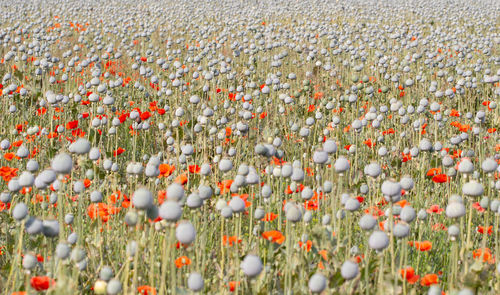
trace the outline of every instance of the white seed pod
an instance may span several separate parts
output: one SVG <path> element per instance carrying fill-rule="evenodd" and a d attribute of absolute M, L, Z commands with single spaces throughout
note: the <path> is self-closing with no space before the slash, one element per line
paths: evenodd
<path fill-rule="evenodd" d="M 448 234 L 452 237 L 458 237 L 460 233 L 460 230 L 458 226 L 456 225 L 451 225 L 448 229 Z"/>
<path fill-rule="evenodd" d="M 336 144 L 335 141 L 331 140 L 326 140 L 323 144 L 323 150 L 329 154 L 336 153 L 338 149 Z"/>
<path fill-rule="evenodd" d="M 173 201 L 166 201 L 164 202 L 163 202 L 159 209 L 159 216 L 163 219 L 167 220 L 168 221 L 178 221 L 182 214 L 182 209 L 180 205 L 177 202 Z"/>
<path fill-rule="evenodd" d="M 375 218 L 371 215 L 369 214 L 365 214 L 360 218 L 359 223 L 360 228 L 367 231 L 373 229 L 375 226 L 377 222 Z"/>
<path fill-rule="evenodd" d="M 34 178 L 33 174 L 27 171 L 25 171 L 19 176 L 18 181 L 19 185 L 23 187 L 30 187 L 32 186 L 34 182 Z"/>
<path fill-rule="evenodd" d="M 377 163 L 371 163 L 364 167 L 364 172 L 365 174 L 374 178 L 378 177 L 381 173 L 381 168 L 379 164 Z"/>
<path fill-rule="evenodd" d="M 53 158 L 51 162 L 51 167 L 54 172 L 61 174 L 69 174 L 71 171 L 73 167 L 73 161 L 70 155 L 69 155 L 65 153 L 60 153 Z"/>
<path fill-rule="evenodd" d="M 466 214 L 466 210 L 464 204 L 460 202 L 451 202 L 447 205 L 446 209 L 446 213 L 447 217 L 452 218 L 459 218 L 465 215 Z"/>
<path fill-rule="evenodd" d="M 63 243 L 59 243 L 56 247 L 55 253 L 57 258 L 64 260 L 68 258 L 70 255 L 71 249 L 68 245 Z"/>
<path fill-rule="evenodd" d="M 189 245 L 195 240 L 196 236 L 196 230 L 193 225 L 189 222 L 186 221 L 179 224 L 176 229 L 176 236 L 177 240 L 183 244 L 188 245 Z"/>
<path fill-rule="evenodd" d="M 284 164 L 281 170 L 281 176 L 285 178 L 291 177 L 292 173 L 293 173 L 293 169 L 292 165 L 288 164 Z"/>
<path fill-rule="evenodd" d="M 178 201 L 184 198 L 185 192 L 183 186 L 177 183 L 172 183 L 172 184 L 168 186 L 166 192 L 166 196 L 167 200 L 172 201 Z"/>
<path fill-rule="evenodd" d="M 426 211 L 427 210 L 422 209 L 418 212 L 417 217 L 420 220 L 426 220 L 428 215 Z"/>
<path fill-rule="evenodd" d="M 36 160 L 32 159 L 30 159 L 26 165 L 26 167 L 27 171 L 31 172 L 35 172 L 39 170 L 39 164 Z"/>
<path fill-rule="evenodd" d="M 474 166 L 472 162 L 468 159 L 463 159 L 458 165 L 458 172 L 462 173 L 463 174 L 470 174 L 474 172 Z"/>
<path fill-rule="evenodd" d="M 402 188 L 400 183 L 393 181 L 389 180 L 385 180 L 382 184 L 381 189 L 382 193 L 386 196 L 392 197 L 393 196 L 400 196 Z"/>
<path fill-rule="evenodd" d="M 477 197 L 482 195 L 484 191 L 483 185 L 482 184 L 474 180 L 466 183 L 462 186 L 462 190 L 463 194 L 468 196 Z"/>
<path fill-rule="evenodd" d="M 394 225 L 393 229 L 393 233 L 395 237 L 399 238 L 403 238 L 408 236 L 410 231 L 410 228 L 408 224 L 404 223 L 398 223 Z"/>
<path fill-rule="evenodd" d="M 58 236 L 59 234 L 60 228 L 58 220 L 44 220 L 42 223 L 42 231 L 43 235 L 50 238 L 54 238 Z"/>
<path fill-rule="evenodd" d="M 28 149 L 23 145 L 25 144 L 21 145 L 18 149 L 16 153 L 16 157 L 17 156 L 21 158 L 27 158 L 30 153 Z"/>
<path fill-rule="evenodd" d="M 221 159 L 219 163 L 219 170 L 223 172 L 227 172 L 231 170 L 233 168 L 233 164 L 231 159 Z"/>
<path fill-rule="evenodd" d="M 484 160 L 481 165 L 482 170 L 487 173 L 493 173 L 498 167 L 498 165 L 496 161 L 492 158 L 488 158 Z"/>
<path fill-rule="evenodd" d="M 341 157 L 336 160 L 334 166 L 336 174 L 337 173 L 343 173 L 349 170 L 350 169 L 350 165 L 347 159 L 343 157 Z"/>
<path fill-rule="evenodd" d="M 320 151 L 315 151 L 313 155 L 313 159 L 314 163 L 319 164 L 323 164 L 327 163 L 329 159 L 328 157 L 328 153 L 326 151 L 318 150 Z"/>
<path fill-rule="evenodd" d="M 122 288 L 122 285 L 120 281 L 116 279 L 113 279 L 108 282 L 106 290 L 109 295 L 115 295 L 121 292 Z"/>
<path fill-rule="evenodd" d="M 132 202 L 134 206 L 138 209 L 143 210 L 145 210 L 149 208 L 153 205 L 153 198 L 152 194 L 147 188 L 143 187 L 141 187 L 135 191 L 132 197 Z"/>
<path fill-rule="evenodd" d="M 381 231 L 375 231 L 370 235 L 368 243 L 370 248 L 379 251 L 385 249 L 389 244 L 389 238 L 385 232 Z"/>
<path fill-rule="evenodd" d="M 188 278 L 188 288 L 192 291 L 196 292 L 201 291 L 204 287 L 204 282 L 203 278 L 200 273 L 194 272 L 192 274 L 191 272 Z"/>
<path fill-rule="evenodd" d="M 26 230 L 27 233 L 31 235 L 36 235 L 41 233 L 43 229 L 43 222 L 40 220 L 34 217 L 30 217 L 26 222 L 25 226 Z"/>
<path fill-rule="evenodd" d="M 304 179 L 305 175 L 304 171 L 301 168 L 295 167 L 292 169 L 291 180 L 297 182 L 302 182 Z"/>
<path fill-rule="evenodd" d="M 19 184 L 18 178 L 12 178 L 8 183 L 7 187 L 10 192 L 18 192 L 22 188 Z"/>
<path fill-rule="evenodd" d="M 103 266 L 100 271 L 99 274 L 99 278 L 104 281 L 108 282 L 113 276 L 113 271 L 111 267 L 107 266 Z"/>
<path fill-rule="evenodd" d="M 412 222 L 416 217 L 416 212 L 414 208 L 412 206 L 408 205 L 401 209 L 400 215 L 400 219 L 408 223 Z"/>
<path fill-rule="evenodd" d="M 353 262 L 348 260 L 343 263 L 341 267 L 341 276 L 346 280 L 351 280 L 355 278 L 359 273 L 359 267 L 357 263 Z"/>
<path fill-rule="evenodd" d="M 233 212 L 238 213 L 244 212 L 245 208 L 245 201 L 238 196 L 234 196 L 229 202 L 229 206 L 232 210 Z"/>
<path fill-rule="evenodd" d="M 90 201 L 93 203 L 101 202 L 103 198 L 103 196 L 101 192 L 96 190 L 90 193 Z"/>
<path fill-rule="evenodd" d="M 68 149 L 71 153 L 80 154 L 78 155 L 86 154 L 90 151 L 91 147 L 91 146 L 90 142 L 87 139 L 81 138 L 71 144 Z"/>
<path fill-rule="evenodd" d="M 29 254 L 25 254 L 22 261 L 22 267 L 25 269 L 30 270 L 34 268 L 38 263 L 38 262 L 37 258 L 33 255 Z"/>
<path fill-rule="evenodd" d="M 355 211 L 359 209 L 360 207 L 360 203 L 358 199 L 354 198 L 350 198 L 346 201 L 345 205 L 345 209 L 348 211 Z"/>
<path fill-rule="evenodd" d="M 199 208 L 203 205 L 203 201 L 200 197 L 198 193 L 192 193 L 187 197 L 186 204 L 189 208 L 193 208 L 194 209 Z"/>
<path fill-rule="evenodd" d="M 309 290 L 313 293 L 320 293 L 324 290 L 325 290 L 327 284 L 327 280 L 325 276 L 323 274 L 319 273 L 316 273 L 310 277 L 308 284 Z"/>
<path fill-rule="evenodd" d="M 12 211 L 12 217 L 18 221 L 23 220 L 28 214 L 28 208 L 25 203 L 21 203 L 23 202 L 16 204 L 16 205 Z"/>
<path fill-rule="evenodd" d="M 292 205 L 287 208 L 285 208 L 286 214 L 286 219 L 289 221 L 293 222 L 297 222 L 301 220 L 302 218 L 302 213 L 298 206 L 294 205 L 296 204 L 286 203 Z"/>
<path fill-rule="evenodd" d="M 95 161 L 99 159 L 101 155 L 99 148 L 95 147 L 94 147 L 90 149 L 89 154 L 89 159 L 93 161 Z"/>
<path fill-rule="evenodd" d="M 240 266 L 242 270 L 245 275 L 251 278 L 256 276 L 260 274 L 262 272 L 263 268 L 262 262 L 260 258 L 260 257 L 257 256 L 252 254 L 250 254 L 245 257 Z"/>
<path fill-rule="evenodd" d="M 399 182 L 401 186 L 404 190 L 408 191 L 412 189 L 413 189 L 414 185 L 414 180 L 409 176 L 403 176 L 400 180 L 400 182 Z"/>

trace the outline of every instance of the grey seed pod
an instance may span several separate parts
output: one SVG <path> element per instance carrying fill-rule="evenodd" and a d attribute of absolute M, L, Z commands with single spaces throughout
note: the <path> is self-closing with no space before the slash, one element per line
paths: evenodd
<path fill-rule="evenodd" d="M 71 144 L 68 149 L 71 153 L 74 153 L 79 155 L 86 154 L 90 151 L 91 147 L 91 146 L 90 142 L 87 139 L 81 138 Z"/>
<path fill-rule="evenodd" d="M 199 208 L 203 205 L 203 201 L 197 193 L 193 193 L 189 195 L 186 201 L 186 205 L 190 208 L 197 209 L 195 208 Z"/>
<path fill-rule="evenodd" d="M 176 202 L 174 201 L 166 201 L 160 206 L 159 211 L 159 216 L 163 219 L 167 220 L 168 221 L 178 221 L 182 214 L 182 209 L 180 205 Z"/>
<path fill-rule="evenodd" d="M 482 184 L 474 180 L 466 183 L 462 186 L 462 190 L 463 194 L 468 196 L 477 197 L 482 195 L 484 191 L 483 185 Z"/>
<path fill-rule="evenodd" d="M 309 290 L 313 293 L 320 293 L 325 289 L 327 284 L 327 280 L 325 276 L 323 274 L 319 273 L 315 273 L 309 280 L 308 284 Z"/>
<path fill-rule="evenodd" d="M 351 280 L 355 278 L 359 273 L 359 267 L 357 263 L 353 262 L 348 260 L 343 263 L 341 267 L 341 276 L 346 280 Z"/>
<path fill-rule="evenodd" d="M 191 272 L 188 278 L 188 288 L 192 291 L 196 292 L 201 291 L 204 287 L 204 282 L 203 278 L 200 273 L 194 272 L 192 274 Z"/>
<path fill-rule="evenodd" d="M 312 219 L 312 217 L 313 217 L 311 212 L 309 211 L 307 211 L 304 213 L 303 220 L 305 223 L 309 223 Z"/>
<path fill-rule="evenodd" d="M 43 229 L 43 222 L 40 220 L 34 217 L 30 217 L 26 222 L 25 226 L 26 230 L 27 233 L 31 235 L 36 235 L 41 233 Z"/>
<path fill-rule="evenodd" d="M 213 191 L 211 187 L 209 186 L 204 185 L 200 185 L 198 188 L 200 198 L 203 200 L 207 200 L 208 199 L 213 195 Z"/>
<path fill-rule="evenodd" d="M 257 256 L 252 254 L 250 254 L 245 257 L 240 266 L 244 274 L 251 278 L 256 276 L 260 274 L 262 271 L 263 267 L 261 259 Z"/>
<path fill-rule="evenodd" d="M 141 187 L 135 191 L 132 197 L 132 202 L 134 206 L 138 209 L 143 210 L 145 210 L 149 208 L 153 205 L 153 198 L 152 194 L 147 188 Z"/>
<path fill-rule="evenodd" d="M 402 223 L 398 223 L 394 226 L 393 231 L 393 233 L 395 237 L 399 238 L 403 238 L 408 236 L 410 231 L 410 228 L 408 224 Z"/>
<path fill-rule="evenodd" d="M 258 220 L 259 220 L 265 217 L 265 210 L 262 208 L 256 208 L 254 214 L 254 218 Z"/>
<path fill-rule="evenodd" d="M 327 163 L 329 159 L 328 157 L 328 153 L 325 151 L 315 151 L 313 155 L 313 161 L 317 164 L 323 164 Z"/>
<path fill-rule="evenodd" d="M 349 170 L 350 169 L 350 165 L 347 159 L 343 157 L 341 157 L 336 160 L 334 166 L 336 174 L 337 173 L 343 173 Z"/>
<path fill-rule="evenodd" d="M 20 221 L 24 219 L 28 214 L 28 208 L 23 202 L 16 204 L 16 205 L 12 211 L 12 217 L 18 221 Z"/>
<path fill-rule="evenodd" d="M 309 187 L 306 187 L 302 190 L 301 195 L 302 199 L 307 200 L 311 199 L 312 198 L 314 194 L 313 190 Z"/>
<path fill-rule="evenodd" d="M 373 229 L 375 226 L 377 222 L 375 218 L 371 215 L 369 214 L 365 214 L 367 215 L 364 215 L 360 218 L 359 223 L 360 228 L 367 231 Z"/>
<path fill-rule="evenodd" d="M 106 290 L 109 295 L 115 295 L 121 292 L 122 288 L 122 285 L 120 281 L 116 279 L 113 279 L 108 282 Z"/>
<path fill-rule="evenodd" d="M 133 211 L 130 211 L 125 214 L 124 219 L 125 223 L 129 226 L 134 226 L 136 225 L 138 221 L 138 217 L 137 213 Z"/>
<path fill-rule="evenodd" d="M 73 162 L 71 156 L 65 153 L 60 153 L 53 158 L 51 162 L 51 167 L 56 173 L 63 174 L 69 174 L 71 171 L 73 166 Z"/>
<path fill-rule="evenodd" d="M 178 225 L 176 229 L 176 237 L 178 241 L 182 243 L 182 244 L 189 245 L 195 240 L 196 236 L 196 230 L 193 225 L 189 222 L 183 222 Z"/>
<path fill-rule="evenodd" d="M 90 201 L 94 203 L 99 202 L 101 202 L 103 198 L 102 193 L 99 191 L 92 191 L 90 195 Z"/>
<path fill-rule="evenodd" d="M 170 184 L 167 188 L 166 194 L 167 200 L 172 201 L 178 201 L 185 197 L 184 196 L 185 194 L 184 189 L 181 185 L 177 183 Z"/>
<path fill-rule="evenodd" d="M 300 209 L 295 205 L 291 205 L 286 211 L 286 216 L 287 220 L 293 222 L 297 222 L 301 220 L 302 218 L 302 213 Z"/>
<path fill-rule="evenodd" d="M 71 249 L 68 245 L 63 243 L 59 243 L 56 247 L 55 253 L 57 258 L 64 260 L 68 258 L 70 254 L 71 250 Z"/>
<path fill-rule="evenodd" d="M 345 209 L 348 211 L 355 211 L 359 209 L 360 208 L 360 204 L 358 200 L 359 199 L 353 198 L 349 198 L 345 204 Z"/>
<path fill-rule="evenodd" d="M 416 217 L 416 212 L 412 206 L 411 206 L 408 205 L 401 209 L 400 215 L 399 213 L 401 220 L 402 220 L 408 223 L 412 222 Z"/>
<path fill-rule="evenodd" d="M 381 173 L 381 168 L 379 164 L 377 163 L 371 163 L 364 167 L 364 172 L 365 174 L 374 178 L 378 177 Z"/>
<path fill-rule="evenodd" d="M 420 220 L 425 220 L 427 219 L 427 215 L 428 215 L 426 211 L 423 209 L 422 209 L 418 212 L 417 217 Z"/>
<path fill-rule="evenodd" d="M 243 201 L 240 197 L 236 196 L 232 198 L 229 203 L 229 207 L 231 207 L 232 211 L 236 213 L 240 213 L 244 211 L 245 209 L 245 201 Z"/>
<path fill-rule="evenodd" d="M 99 274 L 99 278 L 104 281 L 108 282 L 113 276 L 113 271 L 111 267 L 107 266 L 103 266 L 100 271 Z"/>
<path fill-rule="evenodd" d="M 219 163 L 219 170 L 223 172 L 227 172 L 231 170 L 233 168 L 233 164 L 231 160 L 232 159 L 222 159 Z"/>
<path fill-rule="evenodd" d="M 332 140 L 326 140 L 323 144 L 323 150 L 329 154 L 336 153 L 338 149 L 336 143 Z"/>
<path fill-rule="evenodd" d="M 30 270 L 34 268 L 38 263 L 38 262 L 37 258 L 33 255 L 29 254 L 25 254 L 22 261 L 22 267 L 25 269 Z"/>
<path fill-rule="evenodd" d="M 233 211 L 231 207 L 229 206 L 227 206 L 221 209 L 221 215 L 225 218 L 231 218 L 233 214 Z"/>
<path fill-rule="evenodd" d="M 368 243 L 370 248 L 379 251 L 385 249 L 389 244 L 389 238 L 385 232 L 379 231 L 375 231 L 370 235 Z"/>
<path fill-rule="evenodd" d="M 448 234 L 452 237 L 458 237 L 460 233 L 460 230 L 458 226 L 456 225 L 451 225 L 448 229 Z"/>

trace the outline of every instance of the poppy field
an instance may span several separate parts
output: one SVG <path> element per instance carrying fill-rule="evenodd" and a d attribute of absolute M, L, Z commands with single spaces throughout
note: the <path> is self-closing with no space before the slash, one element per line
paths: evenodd
<path fill-rule="evenodd" d="M 0 253 L 0 293 L 10 295 L 55 294 L 161 295 L 206 294 L 500 294 L 500 108 L 500 2 L 485 0 L 349 1 L 345 0 L 203 1 L 127 1 L 21 1 L 7 0 L 0 3 Z"/>

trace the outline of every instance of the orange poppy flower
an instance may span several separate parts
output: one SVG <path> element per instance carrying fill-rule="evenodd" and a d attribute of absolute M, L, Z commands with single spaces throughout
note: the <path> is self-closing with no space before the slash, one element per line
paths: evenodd
<path fill-rule="evenodd" d="M 419 279 L 421 277 L 417 275 L 416 276 L 413 267 L 408 267 L 404 269 L 401 269 L 400 271 L 401 277 L 409 283 L 412 284 L 416 283 Z"/>
<path fill-rule="evenodd" d="M 310 252 L 310 251 L 312 247 L 312 243 L 313 245 L 312 241 L 308 240 L 307 239 L 306 243 L 304 243 L 301 241 L 299 241 L 299 247 L 302 249 L 306 250 L 306 252 Z"/>
<path fill-rule="evenodd" d="M 427 213 L 432 213 L 441 214 L 444 210 L 444 209 L 439 207 L 439 205 L 435 204 L 437 205 L 431 205 L 431 207 L 425 211 L 427 211 Z"/>
<path fill-rule="evenodd" d="M 430 286 L 438 283 L 439 281 L 438 275 L 436 274 L 425 274 L 427 275 L 423 276 L 420 282 L 421 285 L 424 286 Z"/>
<path fill-rule="evenodd" d="M 37 291 L 41 291 L 49 289 L 51 286 L 55 285 L 55 281 L 47 276 L 35 276 L 30 279 L 30 283 L 31 287 Z"/>
<path fill-rule="evenodd" d="M 237 236 L 230 236 L 224 235 L 222 241 L 224 246 L 229 244 L 229 246 L 233 246 L 233 245 L 241 243 L 242 240 L 240 238 L 239 240 Z"/>
<path fill-rule="evenodd" d="M 189 172 L 194 174 L 198 174 L 200 172 L 201 168 L 197 165 L 190 165 L 188 168 Z"/>
<path fill-rule="evenodd" d="M 488 248 L 480 248 L 473 251 L 473 258 L 475 259 L 482 258 L 483 262 L 486 262 L 490 264 L 494 264 L 495 262 L 495 258 L 492 254 L 490 249 Z"/>
<path fill-rule="evenodd" d="M 234 292 L 238 287 L 240 284 L 240 282 L 234 281 L 230 281 L 228 285 L 228 287 L 230 292 Z"/>
<path fill-rule="evenodd" d="M 408 242 L 409 245 L 416 248 L 422 252 L 429 251 L 432 249 L 432 242 L 425 240 L 427 241 L 418 242 L 420 241 L 412 241 Z"/>
<path fill-rule="evenodd" d="M 477 228 L 477 232 L 483 234 L 484 234 L 484 226 L 478 226 Z M 492 226 L 490 225 L 487 229 L 487 234 L 490 235 L 492 234 Z"/>
<path fill-rule="evenodd" d="M 15 156 L 15 154 L 11 152 L 12 153 L 6 153 L 4 156 L 4 157 L 7 161 L 11 161 Z"/>
<path fill-rule="evenodd" d="M 264 218 L 261 219 L 261 221 L 263 221 L 267 222 L 275 220 L 278 216 L 277 214 L 270 212 L 265 214 Z"/>
<path fill-rule="evenodd" d="M 440 168 L 432 168 L 427 171 L 426 176 L 433 176 L 441 173 L 442 171 L 442 169 Z"/>
<path fill-rule="evenodd" d="M 186 256 L 181 256 L 175 260 L 175 264 L 177 268 L 180 268 L 186 265 L 190 265 L 191 263 L 191 259 L 190 259 Z"/>
<path fill-rule="evenodd" d="M 220 193 L 221 195 L 226 193 L 229 192 L 231 184 L 235 181 L 230 179 L 228 180 L 223 180 L 223 181 L 218 183 L 217 185 L 219 188 L 221 192 Z"/>
<path fill-rule="evenodd" d="M 155 288 L 147 285 L 143 285 L 138 287 L 137 290 L 138 293 L 144 295 L 156 295 L 157 293 Z"/>
<path fill-rule="evenodd" d="M 175 170 L 175 166 L 167 164 L 160 164 L 159 167 L 160 174 L 159 174 L 158 178 L 167 177 L 171 175 Z"/>
<path fill-rule="evenodd" d="M 445 174 L 438 174 L 434 176 L 433 175 L 432 181 L 436 183 L 443 183 L 448 182 L 451 178 Z"/>
<path fill-rule="evenodd" d="M 184 173 L 179 175 L 175 178 L 174 182 L 179 184 L 184 185 L 188 182 L 188 178 L 186 173 Z"/>
<path fill-rule="evenodd" d="M 267 231 L 262 233 L 262 237 L 274 243 L 281 244 L 285 241 L 285 237 L 280 231 L 274 230 L 270 230 L 272 231 Z"/>

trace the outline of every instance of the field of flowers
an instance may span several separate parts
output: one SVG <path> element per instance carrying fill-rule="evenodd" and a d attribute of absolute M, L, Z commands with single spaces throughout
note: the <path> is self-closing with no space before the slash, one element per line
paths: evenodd
<path fill-rule="evenodd" d="M 0 4 L 0 293 L 10 295 L 55 294 L 139 294 L 143 295 L 192 294 L 500 294 L 500 125 L 500 1 L 482 0 L 350 1 L 346 0 L 156 1 L 151 0 L 29 1 L 4 0 Z"/>

